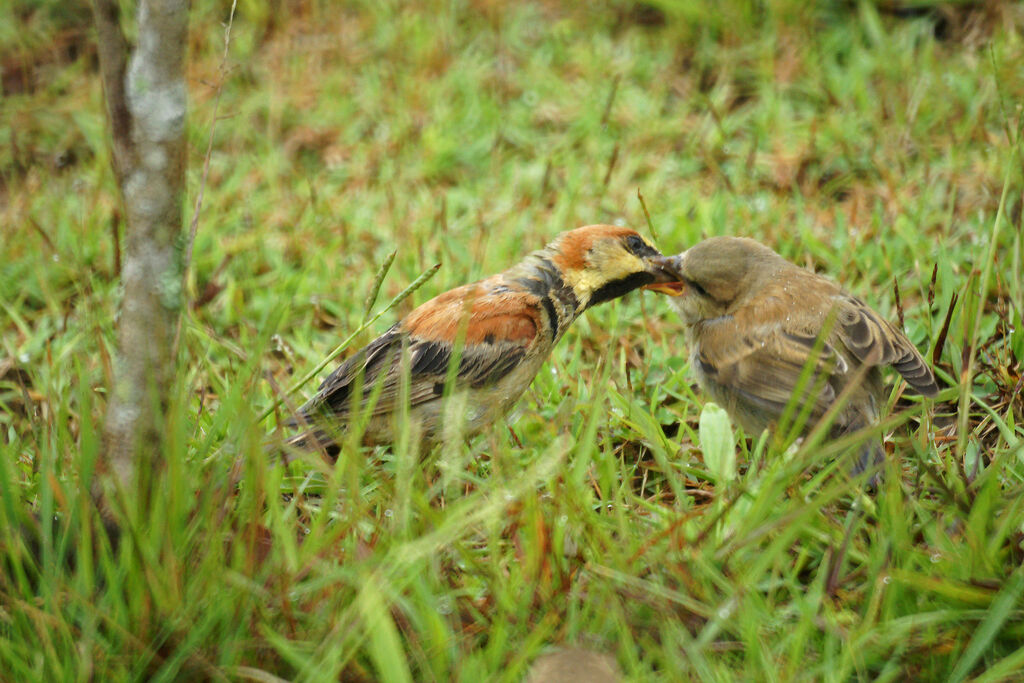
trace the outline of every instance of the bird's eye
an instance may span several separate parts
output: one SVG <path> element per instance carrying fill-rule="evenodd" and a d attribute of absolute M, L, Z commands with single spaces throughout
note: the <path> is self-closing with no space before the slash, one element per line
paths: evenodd
<path fill-rule="evenodd" d="M 708 292 L 700 284 L 695 281 L 688 279 L 684 279 L 688 287 L 695 291 L 699 295 L 703 297 L 709 297 Z"/>
<path fill-rule="evenodd" d="M 626 247 L 632 254 L 640 255 L 651 249 L 639 235 L 629 235 L 626 239 Z"/>

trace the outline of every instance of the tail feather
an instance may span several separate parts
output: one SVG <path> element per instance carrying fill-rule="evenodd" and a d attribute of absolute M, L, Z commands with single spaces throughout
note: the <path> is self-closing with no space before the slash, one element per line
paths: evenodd
<path fill-rule="evenodd" d="M 833 436 L 838 437 L 858 434 L 864 438 L 855 445 L 857 451 L 855 460 L 851 470 L 851 476 L 855 478 L 865 473 L 870 473 L 866 483 L 866 488 L 870 491 L 876 491 L 884 471 L 885 453 L 881 438 L 867 433 L 870 428 L 875 424 L 878 418 L 878 414 L 874 399 L 870 398 L 857 412 L 845 415 L 842 423 L 835 426 L 833 430 Z"/>

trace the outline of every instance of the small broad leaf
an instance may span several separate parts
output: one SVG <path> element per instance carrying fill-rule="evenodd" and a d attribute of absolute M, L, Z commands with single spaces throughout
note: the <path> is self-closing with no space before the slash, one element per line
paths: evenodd
<path fill-rule="evenodd" d="M 704 407 L 699 418 L 699 437 L 705 463 L 710 471 L 720 483 L 727 483 L 733 481 L 736 477 L 736 455 L 735 442 L 729 417 L 725 410 L 713 402 L 707 402 Z"/>

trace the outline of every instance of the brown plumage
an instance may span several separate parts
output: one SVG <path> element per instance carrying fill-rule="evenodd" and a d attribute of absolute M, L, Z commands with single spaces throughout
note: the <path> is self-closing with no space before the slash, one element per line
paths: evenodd
<path fill-rule="evenodd" d="M 407 391 L 410 422 L 418 437 L 428 446 L 445 438 L 476 433 L 503 417 L 523 393 L 570 324 L 588 308 L 647 284 L 674 278 L 652 260 L 662 255 L 633 229 L 595 224 L 567 232 L 510 269 L 475 283 L 462 286 L 430 299 L 342 364 L 325 380 L 314 397 L 300 409 L 296 424 L 307 424 L 313 428 L 290 441 L 292 446 L 309 449 L 326 448 L 332 455 L 354 420 L 367 419 L 362 441 L 370 445 L 391 443 L 395 436 L 395 417 L 401 406 L 402 391 Z M 450 364 L 457 363 L 449 398 L 444 399 L 446 379 Z M 409 378 L 403 390 L 403 372 Z"/>
<path fill-rule="evenodd" d="M 889 365 L 898 371 L 913 389 L 929 397 L 939 392 L 933 373 L 908 338 L 860 300 L 848 294 L 830 280 L 788 262 L 766 246 L 748 238 L 718 237 L 705 240 L 679 255 L 664 260 L 666 267 L 677 272 L 680 282 L 649 287 L 670 294 L 687 330 L 692 368 L 705 391 L 751 435 L 778 422 L 797 389 L 806 365 L 813 361 L 813 371 L 792 414 L 808 409 L 808 427 L 818 421 L 849 386 L 849 398 L 837 414 L 831 432 L 833 437 L 863 429 L 878 420 L 884 389 L 879 367 Z M 864 449 L 855 468 L 855 474 L 882 461 L 881 443 L 871 443 Z"/>

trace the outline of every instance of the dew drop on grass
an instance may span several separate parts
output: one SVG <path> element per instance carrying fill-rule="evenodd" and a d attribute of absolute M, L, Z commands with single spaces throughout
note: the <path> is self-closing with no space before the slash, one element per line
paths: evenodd
<path fill-rule="evenodd" d="M 384 512 L 384 516 L 387 518 L 392 518 L 394 514 L 393 510 L 389 509 L 385 509 Z"/>
<path fill-rule="evenodd" d="M 438 600 L 437 607 L 438 612 L 443 615 L 447 615 L 452 613 L 453 609 L 450 599 L 446 597 L 443 597 Z"/>
<path fill-rule="evenodd" d="M 883 584 L 888 585 L 891 583 L 891 577 L 889 576 L 884 576 L 882 580 Z"/>
<path fill-rule="evenodd" d="M 28 363 L 30 359 L 29 354 L 25 353 L 21 353 L 18 357 L 20 363 L 26 364 Z"/>
<path fill-rule="evenodd" d="M 564 514 L 559 517 L 559 523 L 563 524 L 567 523 L 568 519 L 568 515 Z"/>
<path fill-rule="evenodd" d="M 939 563 L 941 559 L 941 554 L 937 552 L 933 553 L 930 557 L 930 561 L 933 563 Z"/>

